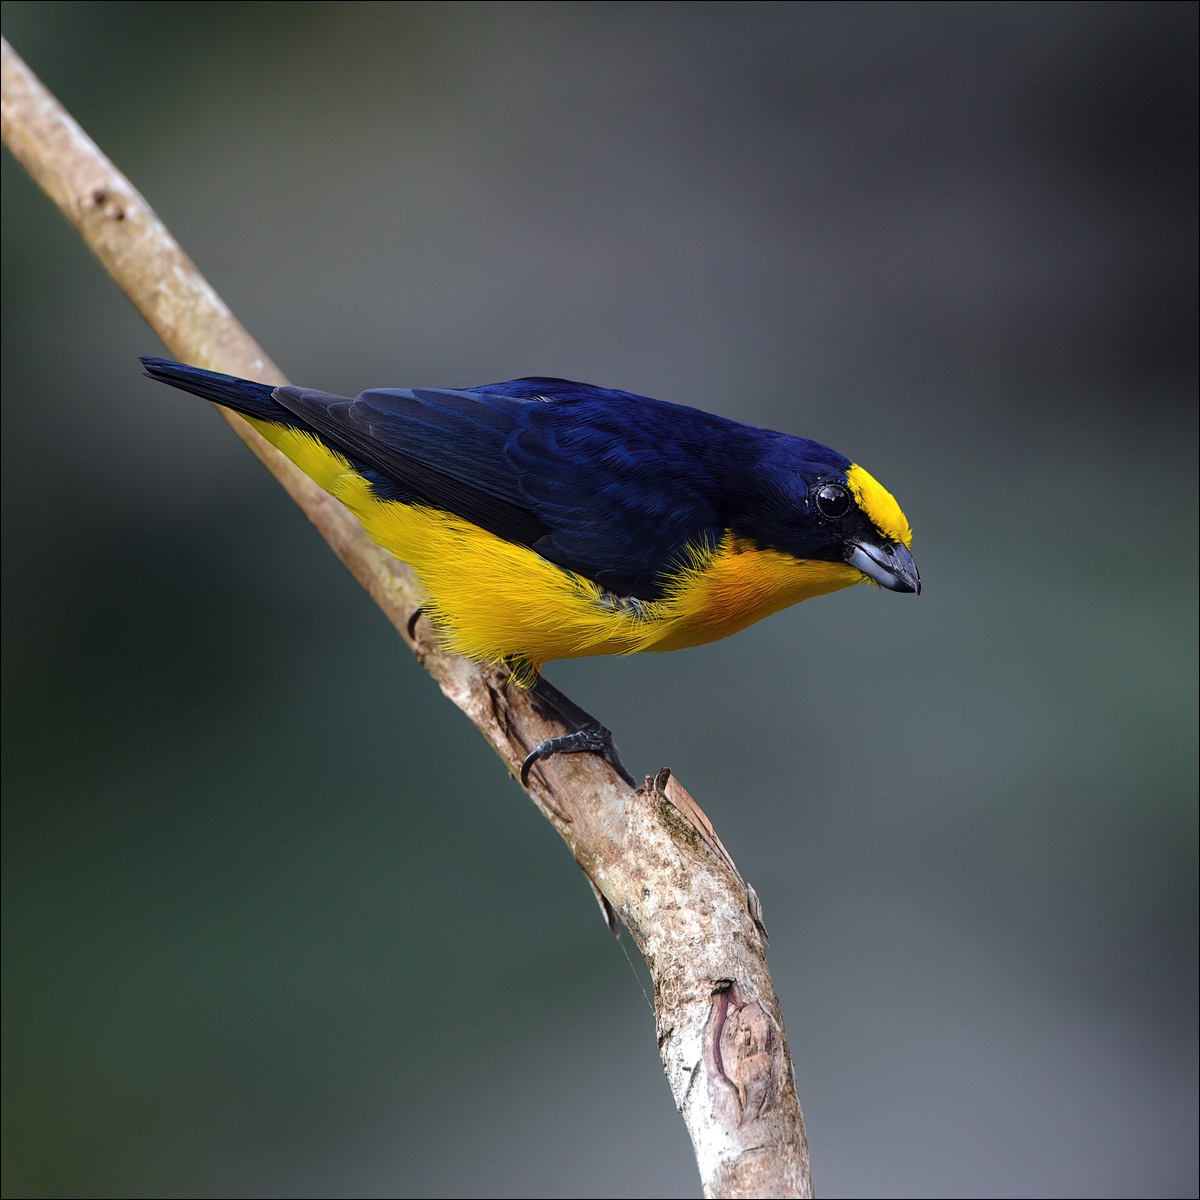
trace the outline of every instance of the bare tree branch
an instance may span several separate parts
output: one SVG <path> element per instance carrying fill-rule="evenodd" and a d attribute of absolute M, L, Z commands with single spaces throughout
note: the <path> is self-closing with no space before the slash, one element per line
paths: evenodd
<path fill-rule="evenodd" d="M 605 905 L 629 928 L 653 976 L 658 1040 L 668 1079 L 694 1144 L 705 1195 L 717 1197 L 812 1196 L 806 1138 L 779 1007 L 765 962 L 765 937 L 755 900 L 694 801 L 666 771 L 632 792 L 606 763 L 591 755 L 557 756 L 532 772 L 528 794 L 565 841 Z M 222 303 L 147 204 L 5 43 L 2 48 L 3 141 L 70 221 L 175 357 L 190 363 L 268 382 L 285 383 L 284 377 Z M 236 416 L 224 415 L 280 482 L 395 626 L 448 697 L 474 722 L 515 776 L 528 750 L 543 738 L 564 732 L 537 709 L 528 693 L 509 687 L 504 673 L 443 652 L 416 623 L 416 640 L 407 633 L 408 618 L 421 602 L 420 586 L 409 569 L 368 540 L 355 519 Z"/>

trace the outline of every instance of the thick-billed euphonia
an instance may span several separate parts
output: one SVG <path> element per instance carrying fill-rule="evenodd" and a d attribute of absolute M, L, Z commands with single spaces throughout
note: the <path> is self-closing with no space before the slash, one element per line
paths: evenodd
<path fill-rule="evenodd" d="M 518 686 L 537 686 L 566 717 L 592 731 L 542 744 L 526 764 L 562 750 L 600 750 L 588 718 L 540 679 L 542 664 L 559 658 L 678 649 L 719 639 L 796 602 L 865 581 L 907 594 L 921 591 L 908 520 L 891 494 L 861 466 L 819 443 L 643 396 L 558 379 L 534 377 L 462 389 L 379 389 L 352 399 L 300 387 L 276 387 L 157 358 L 142 359 L 147 375 L 232 409 L 358 517 L 371 538 L 413 568 L 429 596 L 424 608 L 450 649 L 483 663 L 505 663 Z"/>

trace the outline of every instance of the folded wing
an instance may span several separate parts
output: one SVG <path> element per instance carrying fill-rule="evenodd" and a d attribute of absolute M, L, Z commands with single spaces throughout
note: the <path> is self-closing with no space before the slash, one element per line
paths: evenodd
<path fill-rule="evenodd" d="M 381 499 L 422 502 L 450 511 L 504 539 L 528 546 L 550 561 L 592 579 L 611 592 L 651 599 L 661 595 L 663 580 L 691 546 L 716 544 L 724 529 L 716 476 L 727 467 L 736 424 L 695 410 L 629 394 L 558 380 L 533 378 L 460 390 L 421 389 L 368 391 L 351 400 L 316 391 L 287 387 L 274 390 L 276 403 L 361 465 Z"/>

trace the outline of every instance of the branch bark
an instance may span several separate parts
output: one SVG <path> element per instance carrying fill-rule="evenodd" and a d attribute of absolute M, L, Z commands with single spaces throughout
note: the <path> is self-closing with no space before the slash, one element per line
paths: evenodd
<path fill-rule="evenodd" d="M 667 770 L 632 792 L 604 761 L 590 755 L 555 757 L 532 771 L 528 793 L 568 845 L 611 918 L 614 911 L 628 928 L 652 973 L 659 1048 L 672 1091 L 691 1135 L 706 1197 L 811 1197 L 807 1142 L 781 1015 L 765 959 L 765 934 L 755 898 L 699 808 Z M 2 129 L 4 142 L 72 224 L 172 353 L 182 361 L 267 382 L 285 383 L 284 376 L 226 308 L 145 201 L 55 100 L 5 41 L 2 46 Z M 222 411 L 233 428 L 276 477 L 389 619 L 448 698 L 479 728 L 514 777 L 531 746 L 565 731 L 538 711 L 528 693 L 508 687 L 503 670 L 484 668 L 441 650 L 419 621 L 410 637 L 408 619 L 423 597 L 411 570 L 368 540 L 355 519 L 236 416 Z"/>

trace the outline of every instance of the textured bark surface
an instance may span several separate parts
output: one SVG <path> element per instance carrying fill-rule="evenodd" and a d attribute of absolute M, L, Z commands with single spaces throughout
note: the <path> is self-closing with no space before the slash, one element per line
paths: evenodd
<path fill-rule="evenodd" d="M 527 791 L 558 831 L 611 913 L 629 928 L 653 975 L 659 1049 L 672 1090 L 692 1138 L 706 1196 L 811 1196 L 807 1143 L 782 1021 L 765 959 L 765 935 L 758 903 L 696 803 L 666 770 L 634 792 L 604 762 L 585 754 L 554 758 L 533 768 Z M 285 382 L 283 375 L 234 318 L 143 199 L 4 43 L 2 121 L 4 142 L 74 226 L 172 353 L 190 363 L 267 382 Z M 542 739 L 565 731 L 540 712 L 530 694 L 509 686 L 504 673 L 442 652 L 423 621 L 406 628 L 422 594 L 412 572 L 366 538 L 356 520 L 237 417 L 226 413 L 228 421 L 278 479 L 404 638 L 449 699 L 475 723 L 515 777 L 527 752 Z"/>

